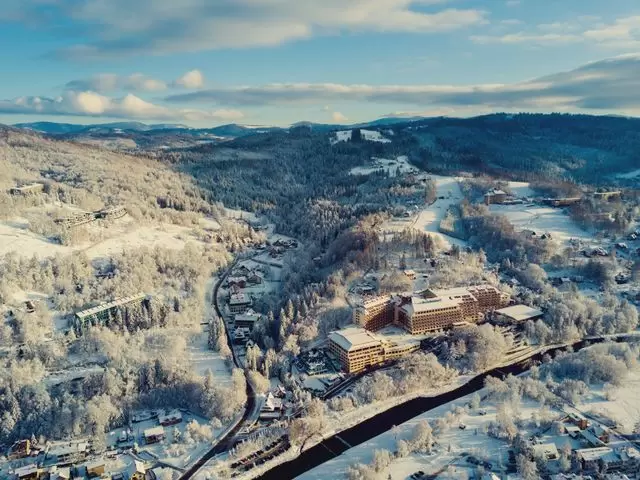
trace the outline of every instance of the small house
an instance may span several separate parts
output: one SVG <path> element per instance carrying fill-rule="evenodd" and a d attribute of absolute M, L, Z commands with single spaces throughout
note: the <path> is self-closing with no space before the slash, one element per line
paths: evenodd
<path fill-rule="evenodd" d="M 127 467 L 128 480 L 146 480 L 146 469 L 143 463 L 137 460 L 133 460 L 135 461 Z"/>
<path fill-rule="evenodd" d="M 87 464 L 86 465 L 87 477 L 92 478 L 100 477 L 105 474 L 106 464 L 104 460 L 96 460 Z"/>
<path fill-rule="evenodd" d="M 182 422 L 182 416 L 181 412 L 177 410 L 175 410 L 163 415 L 159 415 L 158 418 L 160 425 L 165 426 L 169 426 L 178 424 Z"/>
<path fill-rule="evenodd" d="M 542 444 L 533 445 L 531 448 L 533 458 L 537 460 L 549 461 L 550 460 L 555 460 L 559 458 L 559 453 L 555 443 L 546 443 Z"/>
<path fill-rule="evenodd" d="M 161 442 L 165 439 L 165 435 L 164 428 L 160 426 L 155 427 L 144 430 L 143 435 L 145 444 L 153 444 Z"/>
<path fill-rule="evenodd" d="M 410 269 L 406 269 L 408 270 L 404 270 L 403 274 L 411 280 L 415 280 L 417 277 L 417 275 L 415 271 Z"/>

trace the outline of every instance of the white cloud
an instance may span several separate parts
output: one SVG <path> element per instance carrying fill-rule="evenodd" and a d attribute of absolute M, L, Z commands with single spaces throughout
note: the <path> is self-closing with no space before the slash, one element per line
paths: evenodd
<path fill-rule="evenodd" d="M 335 123 L 344 123 L 348 121 L 348 118 L 340 112 L 337 111 L 332 113 L 332 121 Z"/>
<path fill-rule="evenodd" d="M 567 22 L 558 22 L 538 25 L 535 30 L 514 32 L 502 35 L 474 35 L 469 38 L 474 42 L 480 44 L 521 44 L 541 46 L 552 46 L 561 44 L 580 43 L 592 44 L 606 48 L 611 48 L 623 51 L 640 50 L 640 16 L 633 16 L 620 18 L 609 24 L 603 23 L 592 25 L 599 17 L 585 16 L 577 17 L 578 22 L 573 21 Z"/>
<path fill-rule="evenodd" d="M 277 45 L 318 35 L 333 35 L 345 32 L 400 32 L 429 33 L 449 31 L 483 23 L 487 18 L 483 10 L 447 8 L 438 5 L 448 2 L 435 0 L 183 0 L 109 0 L 56 0 L 48 5 L 47 14 L 53 16 L 61 16 L 78 28 L 69 30 L 81 32 L 75 45 L 58 53 L 65 56 L 82 58 L 200 51 L 223 48 L 239 48 Z M 34 21 L 42 16 L 42 9 L 37 8 L 42 0 L 15 0 L 4 15 L 17 21 Z M 43 29 L 52 23 L 41 19 Z"/>
<path fill-rule="evenodd" d="M 361 102 L 370 104 L 407 105 L 434 110 L 467 108 L 477 110 L 501 110 L 506 109 L 556 111 L 598 111 L 621 112 L 640 108 L 640 90 L 637 85 L 640 74 L 640 54 L 620 56 L 584 65 L 573 70 L 512 84 L 424 85 L 309 84 L 298 83 L 211 89 L 167 97 L 167 101 L 180 104 L 193 103 L 200 105 L 209 102 L 217 104 L 252 106 L 314 104 L 318 106 L 344 102 Z"/>
<path fill-rule="evenodd" d="M 227 109 L 219 109 L 211 111 L 168 107 L 151 103 L 132 94 L 128 94 L 120 98 L 111 98 L 92 91 L 66 91 L 61 95 L 55 98 L 33 96 L 21 97 L 11 100 L 0 101 L 0 113 L 20 114 L 61 115 L 122 118 L 127 119 L 182 120 L 195 121 L 229 121 L 243 118 L 242 111 Z"/>
<path fill-rule="evenodd" d="M 128 76 L 122 76 L 110 73 L 98 74 L 86 79 L 73 80 L 67 83 L 65 87 L 70 90 L 89 90 L 102 93 L 118 90 L 134 91 L 149 92 L 166 90 L 167 86 L 166 82 L 148 77 L 140 73 L 136 73 Z"/>
<path fill-rule="evenodd" d="M 196 89 L 204 87 L 204 76 L 199 70 L 195 69 L 185 73 L 179 78 L 174 82 L 174 86 L 190 89 Z"/>
<path fill-rule="evenodd" d="M 521 0 L 508 0 L 505 2 L 506 6 L 511 7 L 519 6 L 521 4 Z"/>

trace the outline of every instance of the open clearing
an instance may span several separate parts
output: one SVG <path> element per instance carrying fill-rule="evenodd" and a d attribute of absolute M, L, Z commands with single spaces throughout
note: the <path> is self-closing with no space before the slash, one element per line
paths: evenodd
<path fill-rule="evenodd" d="M 527 229 L 532 230 L 539 234 L 547 233 L 551 233 L 552 238 L 566 242 L 572 239 L 579 239 L 587 242 L 592 241 L 593 236 L 581 228 L 567 215 L 563 209 L 529 204 L 523 204 L 519 205 L 491 205 L 490 209 L 492 213 L 505 215 L 518 231 Z"/>

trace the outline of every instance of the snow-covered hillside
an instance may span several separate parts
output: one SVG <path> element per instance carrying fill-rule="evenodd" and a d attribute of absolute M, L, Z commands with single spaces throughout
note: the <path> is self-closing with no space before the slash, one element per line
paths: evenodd
<path fill-rule="evenodd" d="M 369 141 L 383 143 L 389 143 L 392 141 L 389 139 L 384 137 L 379 131 L 371 130 L 360 129 L 361 134 L 363 139 Z M 335 132 L 335 136 L 330 139 L 332 145 L 342 141 L 350 141 L 352 136 L 352 130 L 347 130 L 343 131 L 339 131 Z"/>

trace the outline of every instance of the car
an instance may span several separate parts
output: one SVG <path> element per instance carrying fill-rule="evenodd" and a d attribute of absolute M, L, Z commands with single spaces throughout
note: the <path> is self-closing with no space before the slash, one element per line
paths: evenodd
<path fill-rule="evenodd" d="M 487 415 L 487 411 L 485 410 L 481 410 L 477 413 L 482 416 Z"/>
<path fill-rule="evenodd" d="M 467 462 L 473 465 L 480 465 L 481 462 L 477 458 L 473 456 L 470 456 L 467 458 Z"/>
<path fill-rule="evenodd" d="M 459 429 L 464 430 L 468 427 L 464 424 L 462 422 L 459 426 Z"/>

